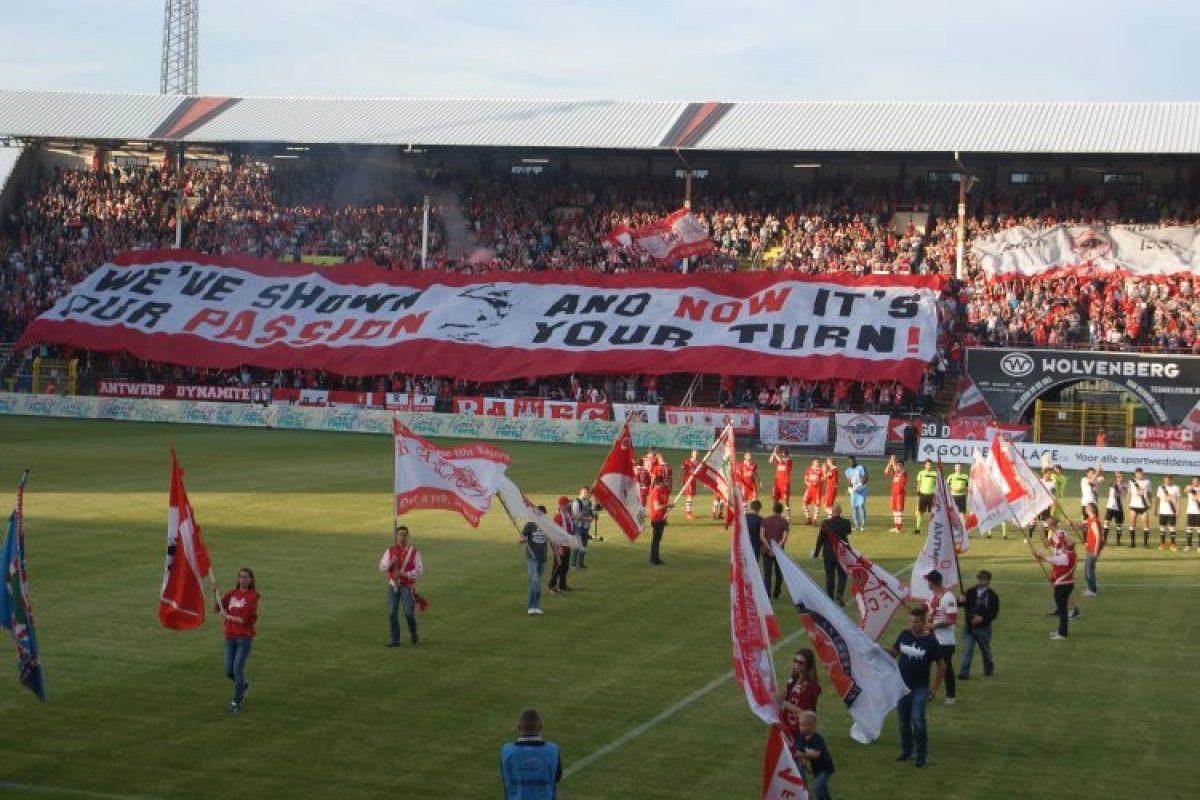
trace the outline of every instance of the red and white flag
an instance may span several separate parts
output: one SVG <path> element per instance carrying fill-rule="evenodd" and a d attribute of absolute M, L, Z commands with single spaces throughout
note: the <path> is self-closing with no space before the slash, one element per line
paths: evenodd
<path fill-rule="evenodd" d="M 848 709 L 853 720 L 850 736 L 860 743 L 869 743 L 880 736 L 885 718 L 901 697 L 908 693 L 896 663 L 880 645 L 872 641 L 791 559 L 783 549 L 771 542 L 772 553 L 777 559 L 785 582 L 815 651 L 835 690 Z"/>
<path fill-rule="evenodd" d="M 972 453 L 973 463 L 969 473 L 968 496 L 968 516 L 966 522 L 967 528 L 977 528 L 982 532 L 987 532 L 1011 519 L 1008 502 L 1005 498 L 1005 490 L 996 480 L 994 473 L 985 456 L 976 448 Z"/>
<path fill-rule="evenodd" d="M 515 484 L 511 479 L 504 475 L 497 481 L 496 494 L 518 530 L 523 530 L 527 522 L 533 522 L 549 539 L 553 545 L 578 549 L 582 547 L 579 539 L 557 523 L 548 513 L 543 513 Z"/>
<path fill-rule="evenodd" d="M 631 229 L 625 224 L 621 224 L 609 232 L 601 241 L 602 246 L 606 248 L 628 248 L 632 246 L 633 242 L 633 234 Z"/>
<path fill-rule="evenodd" d="M 777 686 L 770 646 L 770 642 L 779 638 L 779 628 L 751 545 L 740 491 L 734 490 L 732 506 L 734 520 L 731 539 L 730 592 L 730 611 L 734 672 L 738 685 L 743 689 L 752 712 L 766 723 L 772 725 L 780 721 L 780 709 L 774 695 Z"/>
<path fill-rule="evenodd" d="M 171 454 L 172 465 L 168 514 L 166 559 L 158 613 L 159 621 L 164 627 L 176 630 L 187 630 L 200 626 L 205 620 L 206 600 L 203 580 L 211 574 L 211 563 L 197 522 L 183 483 L 183 474 L 172 447 Z"/>
<path fill-rule="evenodd" d="M 660 264 L 668 264 L 674 261 L 711 252 L 717 249 L 708 232 L 689 210 L 685 208 L 673 213 L 664 219 L 635 229 L 629 232 L 634 242 Z"/>
<path fill-rule="evenodd" d="M 955 412 L 955 417 L 994 417 L 991 410 L 978 387 L 968 376 L 963 381 L 956 403 Z"/>
<path fill-rule="evenodd" d="M 992 439 L 990 464 L 993 470 L 993 476 L 1005 491 L 1005 499 L 1009 506 L 1010 516 L 1022 529 L 1032 525 L 1041 513 L 1055 504 L 1055 499 L 1048 492 L 1021 455 L 1009 441 L 999 435 Z"/>
<path fill-rule="evenodd" d="M 859 627 L 873 641 L 877 641 L 889 623 L 895 613 L 909 596 L 909 589 L 896 578 L 863 556 L 846 542 L 835 536 L 829 535 L 826 543 L 832 546 L 842 568 L 849 576 L 852 589 L 860 614 Z"/>
<path fill-rule="evenodd" d="M 928 525 L 926 541 L 914 564 L 910 586 L 910 597 L 924 601 L 933 595 L 924 577 L 931 571 L 936 570 L 941 573 L 944 587 L 949 590 L 959 585 L 960 579 L 955 544 L 955 521 L 958 516 L 943 475 L 939 473 Z"/>
<path fill-rule="evenodd" d="M 762 800 L 807 800 L 810 796 L 803 772 L 798 768 L 792 755 L 788 736 L 779 725 L 773 725 L 770 731 L 765 752 L 763 772 Z"/>
<path fill-rule="evenodd" d="M 472 527 L 477 527 L 481 516 L 490 509 L 492 497 L 511 460 L 506 453 L 490 445 L 474 444 L 442 449 L 434 445 L 413 432 L 397 420 L 393 420 L 395 453 L 395 512 L 398 516 L 415 509 L 449 510 L 459 512 Z"/>
<path fill-rule="evenodd" d="M 631 542 L 635 542 L 645 525 L 646 513 L 640 498 L 638 484 L 635 478 L 633 444 L 629 424 L 625 423 L 618 435 L 601 469 L 600 474 L 592 488 L 592 495 L 611 517 Z"/>

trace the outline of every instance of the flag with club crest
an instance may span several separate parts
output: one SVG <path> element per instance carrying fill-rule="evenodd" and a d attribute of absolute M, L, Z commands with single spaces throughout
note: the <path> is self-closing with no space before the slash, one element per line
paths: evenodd
<path fill-rule="evenodd" d="M 779 564 L 784 580 L 819 660 L 826 671 L 833 687 L 848 709 L 853 721 L 850 732 L 851 737 L 861 743 L 869 743 L 880 736 L 886 716 L 908 690 L 901 678 L 897 664 L 880 645 L 870 639 L 816 584 L 810 577 L 793 562 L 783 549 L 771 542 L 771 549 Z"/>
<path fill-rule="evenodd" d="M 839 563 L 850 579 L 851 586 L 860 614 L 859 627 L 873 641 L 877 641 L 896 612 L 908 597 L 910 591 L 900 581 L 862 555 L 847 542 L 833 535 L 827 535 L 827 544 L 833 547 Z"/>
<path fill-rule="evenodd" d="M 172 447 L 171 452 L 171 476 L 168 515 L 166 558 L 158 612 L 159 621 L 164 627 L 175 630 L 193 629 L 204 623 L 206 606 L 204 579 L 211 574 L 211 562 L 183 482 L 183 473 Z"/>
<path fill-rule="evenodd" d="M 961 584 L 955 546 L 957 513 L 943 475 L 939 471 L 938 480 L 929 517 L 926 541 L 914 564 L 910 585 L 910 597 L 921 600 L 926 600 L 933 595 L 924 576 L 936 569 L 943 576 L 943 585 L 948 591 Z"/>
<path fill-rule="evenodd" d="M 740 490 L 735 489 L 732 496 L 733 522 L 731 540 L 730 588 L 730 610 L 734 671 L 738 685 L 743 689 L 752 712 L 766 723 L 774 724 L 780 720 L 780 710 L 775 694 L 777 684 L 771 653 L 770 642 L 779 638 L 779 628 L 750 541 Z"/>
<path fill-rule="evenodd" d="M 511 459 L 507 454 L 492 445 L 471 444 L 445 448 L 435 446 L 394 419 L 395 475 L 394 480 L 395 512 L 398 516 L 415 509 L 449 510 L 459 512 L 472 527 L 478 527 L 480 519 L 490 508 L 492 496 Z"/>

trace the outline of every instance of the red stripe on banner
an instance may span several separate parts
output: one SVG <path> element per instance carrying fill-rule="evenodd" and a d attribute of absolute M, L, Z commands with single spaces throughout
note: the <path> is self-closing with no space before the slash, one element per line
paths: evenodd
<path fill-rule="evenodd" d="M 477 527 L 482 516 L 482 512 L 462 499 L 459 495 L 447 490 L 427 486 L 396 494 L 395 513 L 397 517 L 411 510 L 447 510 L 459 512 L 472 527 Z"/>

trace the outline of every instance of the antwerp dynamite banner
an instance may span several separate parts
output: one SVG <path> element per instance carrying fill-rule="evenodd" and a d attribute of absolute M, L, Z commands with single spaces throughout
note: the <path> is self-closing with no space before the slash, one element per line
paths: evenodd
<path fill-rule="evenodd" d="M 805 277 L 763 273 L 727 275 L 549 273 L 468 275 L 430 271 L 391 272 L 366 264 L 327 267 L 164 251 L 125 254 L 96 270 L 28 327 L 18 346 L 44 342 L 102 351 L 127 351 L 143 359 L 207 368 L 228 368 L 243 364 L 275 369 L 316 368 L 343 375 L 369 375 L 395 372 L 451 375 L 469 380 L 490 381 L 576 372 L 656 374 L 698 372 L 901 381 L 914 388 L 935 351 L 937 278 L 907 276 L 855 278 L 839 276 Z"/>

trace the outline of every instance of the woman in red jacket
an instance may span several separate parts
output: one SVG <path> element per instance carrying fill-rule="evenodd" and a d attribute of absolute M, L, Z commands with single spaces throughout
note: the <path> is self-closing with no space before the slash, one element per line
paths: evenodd
<path fill-rule="evenodd" d="M 252 569 L 242 568 L 238 575 L 238 588 L 218 599 L 215 610 L 220 613 L 224 622 L 225 640 L 225 654 L 224 663 L 226 675 L 234 684 L 234 695 L 229 710 L 234 713 L 238 712 L 249 686 L 245 678 L 245 667 L 255 636 L 259 596 L 256 590 L 255 577 Z"/>

